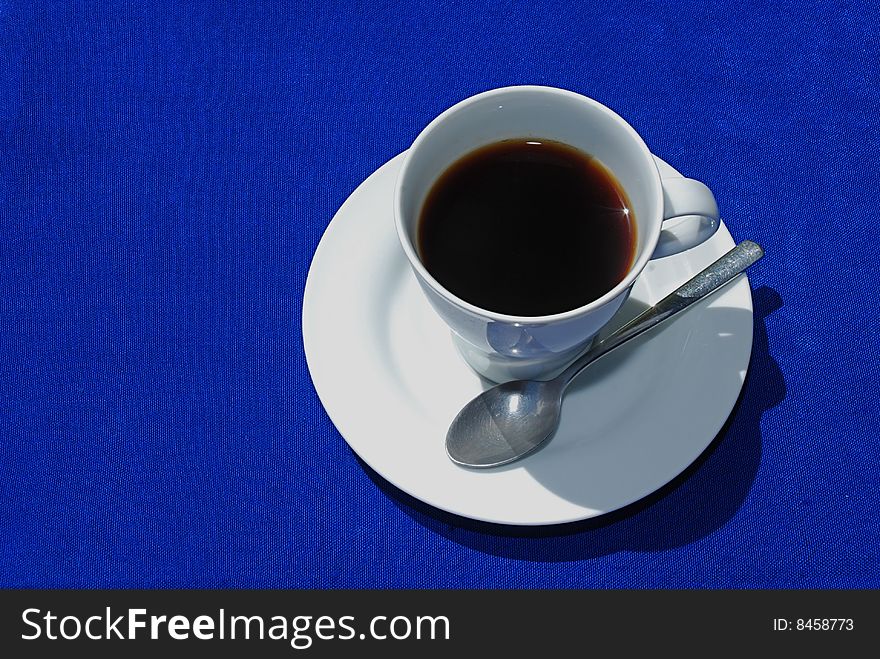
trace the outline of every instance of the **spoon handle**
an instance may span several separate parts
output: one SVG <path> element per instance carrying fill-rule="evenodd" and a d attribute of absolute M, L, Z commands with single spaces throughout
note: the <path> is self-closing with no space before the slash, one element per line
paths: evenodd
<path fill-rule="evenodd" d="M 754 242 L 746 240 L 742 242 L 665 298 L 596 344 L 586 353 L 573 363 L 555 379 L 566 384 L 588 365 L 617 347 L 683 310 L 735 278 L 764 255 L 763 249 Z"/>

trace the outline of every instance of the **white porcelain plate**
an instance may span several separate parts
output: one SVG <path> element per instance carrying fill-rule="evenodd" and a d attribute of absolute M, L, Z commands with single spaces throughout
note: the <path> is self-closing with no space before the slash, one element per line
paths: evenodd
<path fill-rule="evenodd" d="M 328 414 L 351 448 L 382 477 L 412 496 L 445 511 L 483 521 L 516 525 L 545 525 L 582 520 L 615 510 L 650 494 L 678 475 L 706 449 L 726 421 L 740 392 L 750 358 L 753 322 L 750 288 L 746 276 L 588 368 L 567 391 L 558 433 L 544 449 L 511 466 L 482 471 L 459 468 L 448 459 L 444 449 L 445 431 L 459 409 L 485 386 L 459 356 L 447 327 L 431 309 L 411 273 L 397 239 L 392 214 L 393 189 L 402 156 L 397 156 L 375 172 L 346 200 L 326 230 L 313 259 L 303 301 L 303 343 L 314 386 Z M 687 252 L 650 263 L 635 285 L 632 295 L 616 320 L 618 324 L 663 297 L 735 245 L 724 225 L 709 241 Z M 679 174 L 657 159 L 664 176 Z"/>

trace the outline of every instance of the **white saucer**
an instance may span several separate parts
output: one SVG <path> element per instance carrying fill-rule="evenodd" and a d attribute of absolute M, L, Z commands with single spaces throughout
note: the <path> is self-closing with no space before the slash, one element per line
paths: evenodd
<path fill-rule="evenodd" d="M 399 246 L 392 216 L 392 194 L 402 154 L 382 166 L 353 192 L 330 223 L 315 253 L 306 284 L 302 310 L 304 350 L 315 388 L 331 419 L 352 449 L 376 472 L 409 495 L 448 512 L 482 521 L 516 525 L 545 525 L 582 520 L 618 509 L 655 491 L 679 474 L 702 453 L 721 429 L 739 396 L 750 358 L 753 322 L 751 292 L 745 277 L 587 369 L 568 390 L 558 433 L 545 449 L 511 466 L 485 471 L 462 469 L 448 460 L 444 449 L 445 431 L 459 409 L 484 387 L 458 354 L 449 331 L 424 298 Z M 735 245 L 724 224 L 709 241 L 687 252 L 650 263 L 635 286 L 619 322 L 663 297 Z M 664 176 L 676 173 L 658 158 Z"/>

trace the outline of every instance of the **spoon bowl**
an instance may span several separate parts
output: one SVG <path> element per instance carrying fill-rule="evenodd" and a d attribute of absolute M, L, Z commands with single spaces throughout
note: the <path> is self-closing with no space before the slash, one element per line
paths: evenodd
<path fill-rule="evenodd" d="M 517 380 L 493 387 L 477 397 L 462 409 L 451 424 L 447 437 L 447 453 L 452 461 L 463 466 L 483 468 L 500 466 L 517 460 L 536 450 L 553 435 L 559 424 L 561 403 L 564 387 L 556 380 L 545 381 Z"/>

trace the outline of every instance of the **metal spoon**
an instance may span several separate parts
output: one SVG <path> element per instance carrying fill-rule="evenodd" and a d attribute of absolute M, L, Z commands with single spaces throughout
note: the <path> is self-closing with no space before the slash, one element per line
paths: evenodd
<path fill-rule="evenodd" d="M 498 385 L 477 396 L 462 409 L 450 425 L 446 440 L 447 454 L 453 462 L 466 467 L 485 468 L 508 464 L 526 456 L 546 444 L 558 426 L 563 395 L 567 386 L 587 366 L 621 345 L 688 307 L 730 281 L 763 256 L 763 249 L 754 242 L 744 241 L 668 296 L 593 346 L 555 378 L 546 381 L 524 380 L 513 381 Z"/>

